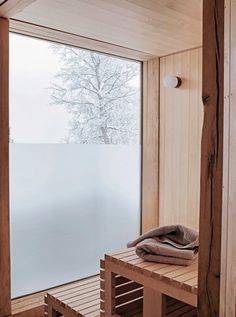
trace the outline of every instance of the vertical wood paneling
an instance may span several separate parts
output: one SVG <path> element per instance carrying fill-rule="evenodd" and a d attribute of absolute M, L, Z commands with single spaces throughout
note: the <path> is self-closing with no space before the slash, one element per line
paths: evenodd
<path fill-rule="evenodd" d="M 224 25 L 225 29 L 224 50 L 224 128 L 223 151 L 223 182 L 222 205 L 222 230 L 221 253 L 221 269 L 220 292 L 220 317 L 226 317 L 226 309 L 228 310 L 233 306 L 226 307 L 227 303 L 227 298 L 228 294 L 227 289 L 228 284 L 227 281 L 227 267 L 228 257 L 227 259 L 228 249 L 228 198 L 229 200 L 228 192 L 229 188 L 228 184 L 229 174 L 228 175 L 229 167 L 229 143 L 230 135 L 229 131 L 230 113 L 229 109 L 230 105 L 230 63 L 231 51 L 230 53 L 231 31 L 231 0 L 225 0 L 225 21 Z M 234 302 L 233 299 L 232 306 Z"/>
<path fill-rule="evenodd" d="M 200 317 L 219 316 L 220 288 L 221 258 L 222 189 L 223 146 L 223 97 L 224 91 L 223 82 L 224 78 L 223 74 L 224 70 L 224 0 L 213 0 L 215 1 L 203 0 L 203 88 L 204 118 L 201 151 L 201 182 L 200 205 L 200 237 L 198 287 L 198 308 Z M 230 314 L 226 316 L 234 316 Z"/>
<path fill-rule="evenodd" d="M 143 63 L 143 138 L 142 177 L 142 232 L 152 229 L 158 225 L 159 212 L 158 209 L 158 188 L 159 168 L 158 164 L 159 148 L 159 58 L 156 58 Z"/>
<path fill-rule="evenodd" d="M 235 1 L 229 0 L 225 0 L 225 31 L 224 72 L 224 133 L 223 164 L 223 178 L 222 231 L 222 237 L 221 268 L 221 278 L 220 285 L 221 289 L 220 296 L 220 317 L 236 316 L 236 286 L 235 282 L 236 278 L 236 245 L 235 234 L 236 214 L 235 210 L 236 206 L 236 136 L 235 130 L 236 114 L 236 86 L 235 88 L 236 79 L 236 5 Z"/>
<path fill-rule="evenodd" d="M 203 108 L 201 100 L 202 60 L 202 50 L 200 48 L 164 57 L 160 59 L 160 191 L 159 196 L 160 206 L 159 213 L 160 225 L 180 223 L 191 227 L 198 228 L 199 222 L 200 168 L 200 149 L 203 113 Z M 182 80 L 182 85 L 176 89 L 163 87 L 162 81 L 165 75 L 174 75 L 179 76 Z"/>
<path fill-rule="evenodd" d="M 10 262 L 9 215 L 9 147 L 8 140 L 9 126 L 8 122 L 9 84 L 9 24 L 7 19 L 0 18 L 0 317 L 11 315 L 10 285 Z"/>

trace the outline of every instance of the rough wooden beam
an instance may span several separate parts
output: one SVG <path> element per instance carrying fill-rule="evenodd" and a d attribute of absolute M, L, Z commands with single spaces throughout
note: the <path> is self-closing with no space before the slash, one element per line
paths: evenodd
<path fill-rule="evenodd" d="M 203 87 L 204 119 L 202 139 L 201 158 L 201 186 L 200 209 L 200 239 L 199 262 L 198 297 L 199 317 L 210 317 L 219 316 L 220 273 L 221 251 L 222 184 L 223 150 L 223 94 L 224 46 L 224 0 L 203 0 Z"/>
<path fill-rule="evenodd" d="M 9 126 L 8 122 L 9 92 L 8 93 L 9 87 L 9 23 L 7 19 L 0 18 L 0 317 L 11 315 L 10 281 L 10 249 L 9 226 L 9 145 L 8 140 Z"/>
<path fill-rule="evenodd" d="M 21 11 L 36 0 L 6 0 L 0 3 L 0 16 L 3 17 L 10 18 Z"/>

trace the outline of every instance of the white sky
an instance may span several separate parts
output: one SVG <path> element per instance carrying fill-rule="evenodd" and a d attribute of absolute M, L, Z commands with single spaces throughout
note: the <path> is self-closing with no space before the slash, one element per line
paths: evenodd
<path fill-rule="evenodd" d="M 11 139 L 16 143 L 56 143 L 60 142 L 66 132 L 70 116 L 62 106 L 50 105 L 51 101 L 49 88 L 54 77 L 60 69 L 60 64 L 58 56 L 50 48 L 50 42 L 32 38 L 16 34 L 10 34 L 10 123 Z M 139 84 L 138 79 L 134 85 Z"/>

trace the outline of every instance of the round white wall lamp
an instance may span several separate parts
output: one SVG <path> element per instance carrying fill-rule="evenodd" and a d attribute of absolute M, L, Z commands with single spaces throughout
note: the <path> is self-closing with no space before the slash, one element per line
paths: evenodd
<path fill-rule="evenodd" d="M 181 78 L 176 76 L 166 75 L 163 79 L 163 83 L 164 87 L 169 88 L 176 88 L 180 87 L 181 83 L 182 83 Z"/>

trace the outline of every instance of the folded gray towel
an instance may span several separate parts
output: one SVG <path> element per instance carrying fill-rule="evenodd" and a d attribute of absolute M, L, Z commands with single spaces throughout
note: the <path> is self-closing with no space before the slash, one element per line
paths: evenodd
<path fill-rule="evenodd" d="M 199 243 L 198 238 L 198 232 L 194 230 L 181 225 L 169 225 L 154 229 L 142 235 L 137 239 L 127 244 L 127 247 L 132 247 L 136 246 L 136 254 L 142 258 L 146 261 L 150 261 L 164 263 L 179 265 L 189 265 L 193 263 L 197 256 Z"/>

